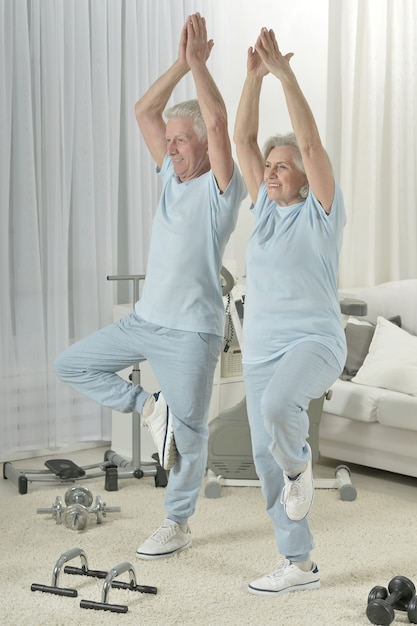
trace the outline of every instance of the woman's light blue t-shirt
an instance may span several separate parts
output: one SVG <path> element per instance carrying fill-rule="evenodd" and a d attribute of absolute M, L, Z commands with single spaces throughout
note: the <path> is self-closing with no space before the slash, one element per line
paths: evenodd
<path fill-rule="evenodd" d="M 337 282 L 342 233 L 346 218 L 342 194 L 337 185 L 330 215 L 326 214 L 323 208 L 311 192 L 305 201 L 282 208 L 267 197 L 266 185 L 262 183 L 253 211 L 255 218 L 254 229 L 247 248 L 247 283 L 245 301 L 243 336 L 243 362 L 249 364 L 263 362 L 274 358 L 298 343 L 307 340 L 317 341 L 325 345 L 332 351 L 340 366 L 344 365 L 346 357 L 346 346 L 337 288 Z"/>
<path fill-rule="evenodd" d="M 163 183 L 161 198 L 153 221 L 150 248 L 142 297 L 135 305 L 135 311 L 140 317 L 157 325 L 173 329 L 209 333 L 224 336 L 225 314 L 221 291 L 220 274 L 223 254 L 228 240 L 236 224 L 239 207 L 247 192 L 241 175 L 235 163 L 232 178 L 225 192 L 221 194 L 211 171 L 187 182 L 180 182 L 174 171 L 171 159 L 166 156 L 159 174 Z"/>

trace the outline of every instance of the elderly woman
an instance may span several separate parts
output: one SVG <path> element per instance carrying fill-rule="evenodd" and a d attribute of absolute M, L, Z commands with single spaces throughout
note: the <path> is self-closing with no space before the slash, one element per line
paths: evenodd
<path fill-rule="evenodd" d="M 278 549 L 282 558 L 273 571 L 249 584 L 249 592 L 269 595 L 320 587 L 319 569 L 309 556 L 314 545 L 308 522 L 308 514 L 312 504 L 314 492 L 311 451 L 307 442 L 309 426 L 307 410 L 312 399 L 321 397 L 342 371 L 346 357 L 346 346 L 337 291 L 337 277 L 345 214 L 341 191 L 335 183 L 331 165 L 321 141 L 313 115 L 290 66 L 291 53 L 281 54 L 273 31 L 263 27 L 254 48 L 248 49 L 247 74 L 238 109 L 234 135 L 239 163 L 252 201 L 255 221 L 247 252 L 247 288 L 245 302 L 243 353 L 244 375 L 254 460 L 269 514 L 273 522 Z M 268 139 L 263 156 L 258 146 L 259 104 L 263 79 L 269 73 L 281 82 L 294 133 Z"/>

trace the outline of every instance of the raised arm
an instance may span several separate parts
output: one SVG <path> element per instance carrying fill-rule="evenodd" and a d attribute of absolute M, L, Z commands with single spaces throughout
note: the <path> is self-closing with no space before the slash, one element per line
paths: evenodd
<path fill-rule="evenodd" d="M 247 59 L 247 73 L 238 107 L 235 124 L 234 136 L 239 164 L 252 202 L 255 204 L 264 173 L 264 160 L 258 144 L 259 114 L 259 104 L 263 78 L 268 72 L 256 50 L 249 48 Z"/>
<path fill-rule="evenodd" d="M 281 55 L 273 30 L 263 28 L 256 43 L 256 50 L 268 70 L 281 81 L 294 133 L 297 139 L 310 188 L 323 207 L 326 213 L 330 213 L 334 195 L 334 177 L 328 156 L 322 144 L 315 120 L 309 105 L 300 88 L 289 62 L 293 54 Z"/>
<path fill-rule="evenodd" d="M 153 159 L 160 168 L 167 151 L 165 131 L 166 133 L 166 125 L 163 116 L 163 112 L 172 93 L 174 88 L 181 79 L 186 75 L 189 70 L 186 59 L 187 25 L 184 25 L 181 35 L 177 60 L 173 64 L 164 74 L 160 76 L 135 105 L 135 114 L 141 132 L 151 154 Z"/>
<path fill-rule="evenodd" d="M 231 147 L 228 129 L 227 111 L 222 97 L 206 65 L 213 44 L 212 40 L 208 40 L 205 19 L 198 12 L 187 19 L 186 26 L 187 31 L 186 60 L 193 76 L 198 100 L 203 118 L 207 128 L 208 150 L 210 166 L 220 191 L 224 191 L 228 185 L 233 175 L 233 163 Z"/>

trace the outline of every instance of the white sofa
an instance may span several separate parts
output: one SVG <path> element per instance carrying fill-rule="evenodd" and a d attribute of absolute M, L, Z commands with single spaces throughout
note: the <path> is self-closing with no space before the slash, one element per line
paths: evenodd
<path fill-rule="evenodd" d="M 388 282 L 372 287 L 349 290 L 345 295 L 364 300 L 368 306 L 367 316 L 359 319 L 349 319 L 346 328 L 348 348 L 348 358 L 344 374 L 331 388 L 331 398 L 325 400 L 320 423 L 320 452 L 321 456 L 389 471 L 410 476 L 417 477 L 417 279 Z M 400 328 L 386 319 L 401 317 Z M 360 328 L 364 321 L 374 325 Z M 365 358 L 361 366 L 361 348 Z M 359 366 L 358 373 L 349 379 Z"/>

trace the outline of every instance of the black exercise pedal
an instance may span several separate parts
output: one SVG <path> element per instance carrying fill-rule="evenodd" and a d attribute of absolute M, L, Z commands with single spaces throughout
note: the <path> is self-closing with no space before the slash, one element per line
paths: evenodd
<path fill-rule="evenodd" d="M 111 465 L 106 467 L 105 474 L 105 490 L 110 491 L 118 491 L 118 471 L 117 466 Z"/>
<path fill-rule="evenodd" d="M 45 462 L 45 466 L 50 470 L 57 476 L 62 479 L 75 479 L 84 476 L 86 472 L 80 467 L 70 460 L 64 459 L 52 459 Z"/>

